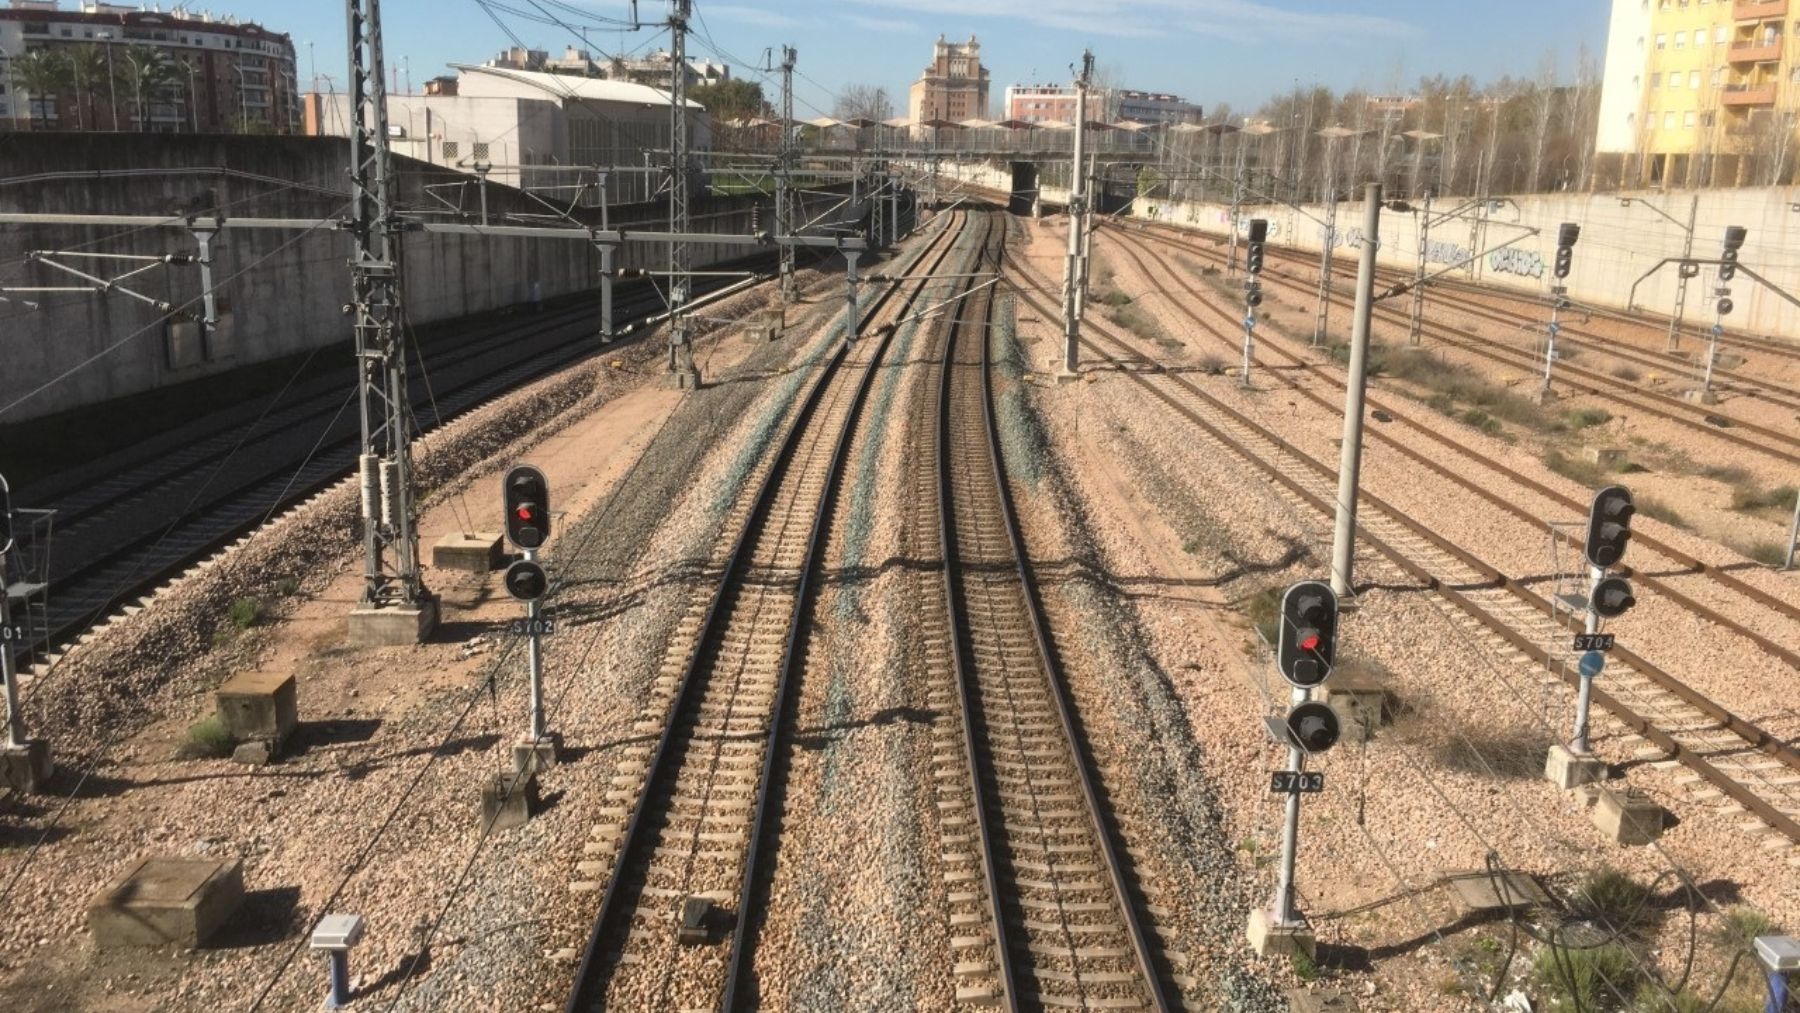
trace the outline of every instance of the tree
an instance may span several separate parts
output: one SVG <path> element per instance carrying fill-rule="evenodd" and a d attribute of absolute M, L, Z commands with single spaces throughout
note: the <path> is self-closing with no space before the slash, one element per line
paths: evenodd
<path fill-rule="evenodd" d="M 78 129 L 86 129 L 86 112 L 97 112 L 95 100 L 99 89 L 108 82 L 108 66 L 106 58 L 97 45 L 85 44 L 65 51 L 77 121 Z M 97 115 L 95 126 L 99 126 Z"/>
<path fill-rule="evenodd" d="M 687 90 L 689 98 L 705 107 L 716 124 L 731 120 L 755 118 L 768 115 L 768 107 L 760 83 L 736 79 L 729 79 L 713 84 L 699 85 Z"/>
<path fill-rule="evenodd" d="M 18 89 L 29 95 L 28 115 L 34 127 L 49 127 L 51 105 L 60 97 L 68 93 L 70 79 L 68 61 L 60 54 L 51 50 L 37 49 L 11 61 L 11 74 Z"/>
<path fill-rule="evenodd" d="M 133 97 L 138 130 L 148 131 L 150 123 L 150 102 L 167 100 L 168 93 L 183 84 L 174 66 L 164 51 L 151 46 L 135 45 L 126 46 L 120 64 L 120 74 Z"/>
<path fill-rule="evenodd" d="M 833 118 L 843 120 L 865 119 L 880 122 L 894 117 L 894 106 L 885 87 L 857 84 L 845 86 L 835 100 Z"/>

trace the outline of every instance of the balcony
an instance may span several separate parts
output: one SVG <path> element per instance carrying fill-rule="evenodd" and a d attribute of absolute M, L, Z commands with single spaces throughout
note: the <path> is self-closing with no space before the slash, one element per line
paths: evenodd
<path fill-rule="evenodd" d="M 1733 42 L 1729 52 L 1729 60 L 1733 63 L 1748 63 L 1774 61 L 1780 60 L 1782 49 L 1783 37 L 1778 35 L 1771 38 Z"/>
<path fill-rule="evenodd" d="M 1785 18 L 1788 10 L 1788 0 L 1736 0 L 1733 13 L 1736 20 L 1741 21 L 1769 18 Z"/>
<path fill-rule="evenodd" d="M 1729 108 L 1736 108 L 1762 106 L 1773 106 L 1776 96 L 1776 86 L 1774 81 L 1758 84 L 1739 83 L 1726 85 L 1723 90 L 1722 99 L 1725 106 Z"/>

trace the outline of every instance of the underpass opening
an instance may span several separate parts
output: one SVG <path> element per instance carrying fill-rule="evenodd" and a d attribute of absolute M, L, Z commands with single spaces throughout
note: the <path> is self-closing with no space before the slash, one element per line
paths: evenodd
<path fill-rule="evenodd" d="M 1037 165 L 1032 162 L 1011 162 L 1012 180 L 1009 209 L 1012 214 L 1029 215 L 1038 195 L 1039 185 Z"/>

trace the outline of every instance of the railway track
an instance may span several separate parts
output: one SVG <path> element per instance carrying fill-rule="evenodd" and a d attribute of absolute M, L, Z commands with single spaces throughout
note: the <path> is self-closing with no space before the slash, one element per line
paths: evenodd
<path fill-rule="evenodd" d="M 1633 532 L 1634 544 L 1663 558 L 1652 563 L 1624 569 L 1644 587 L 1754 643 L 1760 649 L 1800 671 L 1800 653 L 1781 641 L 1794 631 L 1786 623 L 1800 622 L 1800 604 L 1679 550 L 1645 532 Z M 1546 514 L 1525 509 L 1517 496 L 1500 494 L 1491 484 L 1473 480 L 1466 469 L 1446 464 L 1446 453 L 1499 476 L 1577 518 L 1585 514 L 1589 506 L 1476 451 L 1438 427 L 1419 422 L 1408 407 L 1373 394 L 1367 399 L 1371 407 L 1387 412 L 1402 429 L 1432 441 L 1441 452 L 1428 455 L 1378 429 L 1368 431 L 1369 441 L 1392 449 L 1430 471 L 1480 497 L 1502 511 L 1536 527 L 1546 522 Z M 1145 277 L 1154 281 L 1159 273 L 1212 312 L 1213 317 L 1201 316 L 1187 300 L 1173 300 L 1173 308 L 1221 344 L 1221 349 L 1237 350 L 1239 338 L 1220 327 L 1233 325 L 1233 314 L 1203 291 L 1180 287 L 1181 272 L 1149 247 L 1136 247 L 1117 234 L 1107 237 L 1120 242 L 1119 250 Z M 1317 363 L 1266 342 L 1258 345 L 1259 362 L 1278 355 L 1284 368 L 1274 372 L 1275 378 L 1328 414 L 1340 413 L 1340 405 L 1294 379 L 1296 373 L 1313 376 L 1333 392 L 1342 386 L 1343 379 Z M 1674 579 L 1691 575 L 1748 602 L 1747 611 L 1778 614 L 1784 623 L 1781 634 L 1767 634 L 1674 586 Z"/>
<path fill-rule="evenodd" d="M 655 742 L 627 749 L 608 797 L 614 822 L 597 828 L 590 852 L 611 853 L 610 872 L 566 1008 L 572 1012 L 598 1009 L 738 1009 L 755 1003 L 750 942 L 779 761 L 795 672 L 805 664 L 809 601 L 842 472 L 869 391 L 896 328 L 875 326 L 872 337 L 829 350 L 758 484 L 725 521 L 737 533 L 703 613 L 671 646 L 649 707 L 666 714 Z M 903 317 L 926 286 L 917 282 L 886 290 L 864 315 L 866 335 L 881 316 Z M 950 255 L 963 228 L 945 226 L 914 263 L 924 275 L 935 273 Z M 620 780 L 641 785 L 633 796 Z"/>
<path fill-rule="evenodd" d="M 1556 384 L 1559 388 L 1590 394 L 1724 442 L 1791 464 L 1800 464 L 1800 436 L 1703 406 L 1694 405 L 1677 397 L 1641 389 L 1602 372 L 1568 362 L 1558 363 Z M 1424 331 L 1443 344 L 1490 361 L 1531 374 L 1541 370 L 1541 358 L 1524 349 L 1472 339 L 1445 324 L 1428 319 L 1424 321 Z M 1264 284 L 1278 284 L 1309 298 L 1316 298 L 1317 288 L 1295 279 L 1265 272 Z M 1193 254 L 1224 260 L 1221 252 L 1162 236 L 1163 241 Z M 1406 323 L 1406 314 L 1397 308 L 1377 303 L 1376 315 L 1391 322 Z M 1350 310 L 1355 303 L 1352 297 L 1333 292 L 1332 303 Z"/>
<path fill-rule="evenodd" d="M 349 377 L 333 375 L 305 382 L 288 393 L 287 402 L 259 420 L 260 402 L 229 408 L 15 493 L 15 503 L 57 509 L 56 546 L 48 613 L 51 651 L 68 642 L 119 604 L 352 471 L 358 439 Z M 423 365 L 414 354 L 410 375 L 419 428 L 423 433 L 518 386 L 615 345 L 597 346 L 594 340 L 595 305 L 584 303 L 540 317 L 496 322 L 432 347 Z M 618 323 L 629 327 L 661 310 L 661 299 L 645 285 L 623 294 L 615 306 Z M 726 287 L 722 279 L 702 279 L 701 294 Z"/>
<path fill-rule="evenodd" d="M 1656 754 L 1679 761 L 1706 787 L 1695 794 L 1718 793 L 1754 814 L 1761 828 L 1779 834 L 1787 847 L 1800 842 L 1800 789 L 1785 772 L 1800 768 L 1800 755 L 1780 740 L 1696 692 L 1676 678 L 1628 652 L 1614 652 L 1629 670 L 1594 691 L 1594 701 Z M 1556 620 L 1547 601 L 1519 581 L 1494 568 L 1375 495 L 1363 491 L 1358 537 L 1454 608 L 1499 656 L 1519 665 L 1536 664 L 1546 685 L 1574 686 L 1578 678 L 1565 626 Z M 1170 372 L 1110 328 L 1090 318 L 1085 345 L 1181 417 L 1279 485 L 1300 507 L 1328 518 L 1335 515 L 1335 471 L 1183 377 Z M 1045 280 L 1033 276 L 1023 299 L 1050 319 L 1057 316 Z"/>
<path fill-rule="evenodd" d="M 1009 1009 L 1175 1009 L 1134 894 L 1134 877 L 1119 849 L 1044 616 L 1007 485 L 992 402 L 989 351 L 996 290 L 988 285 L 963 300 L 949 328 L 939 366 L 936 451 L 945 615 L 961 730 L 966 792 L 942 791 L 939 804 L 949 826 L 968 829 L 944 843 L 953 924 L 990 926 L 991 942 L 969 932 L 958 938 L 957 997 L 964 1001 L 999 1001 Z M 1000 273 L 1004 252 L 1004 235 L 988 244 L 982 270 Z"/>

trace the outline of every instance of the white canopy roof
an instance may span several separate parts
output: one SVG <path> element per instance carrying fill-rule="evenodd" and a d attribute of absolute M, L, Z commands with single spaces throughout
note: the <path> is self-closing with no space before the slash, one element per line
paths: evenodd
<path fill-rule="evenodd" d="M 459 94 L 477 97 L 518 94 L 520 87 L 538 91 L 553 98 L 669 107 L 673 99 L 667 92 L 642 84 L 570 75 L 452 63 L 450 67 L 461 73 L 458 83 Z M 703 105 L 690 99 L 687 108 L 705 111 Z"/>

